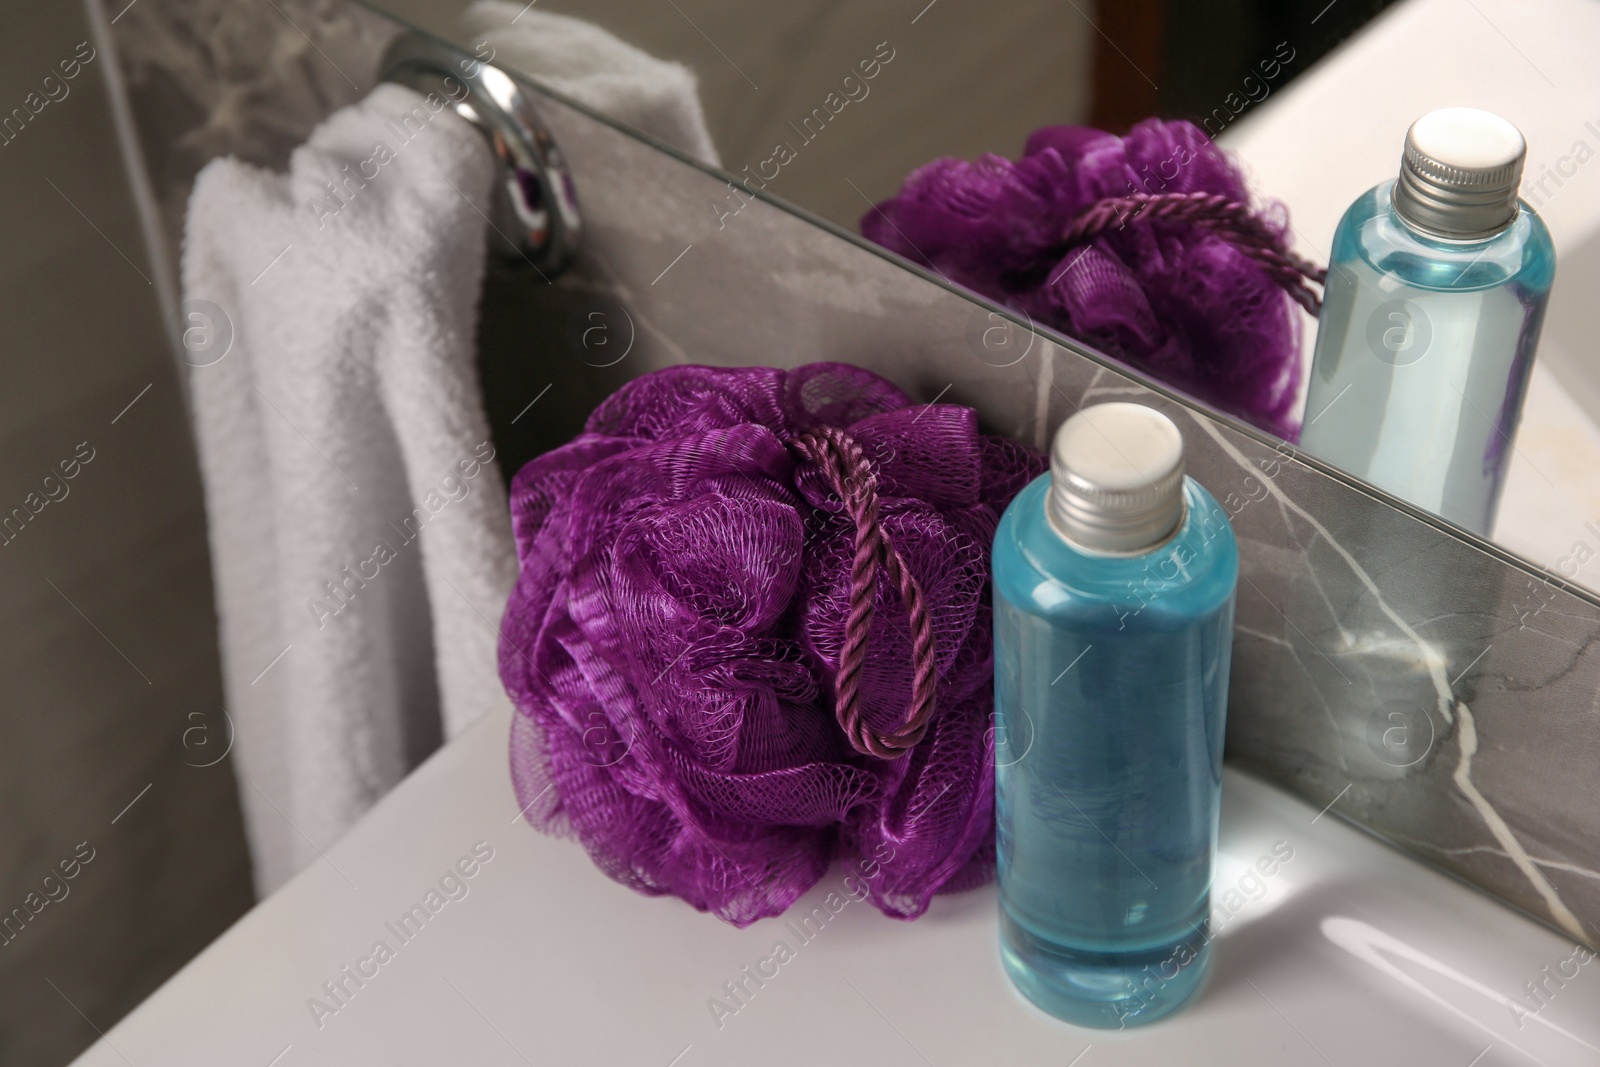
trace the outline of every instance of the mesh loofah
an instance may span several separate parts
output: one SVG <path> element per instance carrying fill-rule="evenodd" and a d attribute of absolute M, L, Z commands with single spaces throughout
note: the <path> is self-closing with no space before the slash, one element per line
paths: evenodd
<path fill-rule="evenodd" d="M 878 375 L 841 364 L 815 364 L 793 370 L 676 367 L 636 379 L 600 405 L 576 440 L 529 463 L 513 480 L 511 503 L 521 571 L 502 624 L 501 675 L 519 711 L 512 728 L 511 768 L 520 804 L 535 827 L 576 837 L 607 875 L 644 893 L 671 894 L 740 926 L 783 911 L 839 860 L 861 870 L 863 891 L 886 915 L 920 916 L 935 892 L 982 885 L 994 869 L 989 545 L 1004 506 L 1046 463 L 1036 451 L 978 433 L 974 411 L 954 405 L 918 405 Z M 895 552 L 898 565 L 862 570 L 866 553 Z M 865 632 L 864 654 L 852 665 L 851 617 Z M 870 510 L 853 496 L 870 489 Z"/>
<path fill-rule="evenodd" d="M 1321 271 L 1287 252 L 1287 212 L 1275 202 L 1254 209 L 1239 167 L 1193 123 L 1148 119 L 1121 137 L 1087 127 L 1048 127 L 1032 134 L 1021 159 L 934 160 L 907 176 L 899 195 L 876 206 L 860 220 L 864 236 L 961 284 L 1137 367 L 1157 379 L 1291 441 L 1299 436 L 1295 413 L 1301 381 L 1300 323 L 1289 296 L 1316 313 L 1317 299 L 1301 279 L 1320 280 Z"/>

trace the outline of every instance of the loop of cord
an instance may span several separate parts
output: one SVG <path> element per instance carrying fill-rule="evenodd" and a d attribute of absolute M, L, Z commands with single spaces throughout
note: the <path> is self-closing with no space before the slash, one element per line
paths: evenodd
<path fill-rule="evenodd" d="M 1321 299 L 1306 283 L 1326 284 L 1326 270 L 1292 253 L 1250 206 L 1219 194 L 1195 193 L 1135 194 L 1102 200 L 1078 216 L 1062 237 L 1067 249 L 1086 242 L 1136 219 L 1185 223 L 1209 230 L 1261 265 L 1273 280 L 1313 316 L 1320 315 Z"/>
<path fill-rule="evenodd" d="M 884 759 L 900 758 L 924 737 L 935 708 L 937 668 L 931 621 L 919 581 L 912 575 L 878 520 L 877 477 L 858 443 L 841 429 L 825 427 L 792 440 L 792 448 L 821 471 L 855 525 L 855 552 L 852 564 L 850 606 L 835 684 L 835 716 L 853 747 L 859 752 Z M 860 705 L 860 690 L 880 570 L 898 590 L 911 627 L 914 668 L 911 704 L 904 723 L 892 732 L 880 734 L 866 724 Z"/>

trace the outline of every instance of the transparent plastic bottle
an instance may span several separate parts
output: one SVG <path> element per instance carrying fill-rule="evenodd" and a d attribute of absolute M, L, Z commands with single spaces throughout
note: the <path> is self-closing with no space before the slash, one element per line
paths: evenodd
<path fill-rule="evenodd" d="M 1181 434 L 1165 415 L 1131 403 L 1088 407 L 1064 424 L 1055 439 L 1051 471 L 1024 488 L 1001 519 L 994 547 L 997 807 L 1002 959 L 1020 992 L 1048 1012 L 1077 1025 L 1117 1028 L 1151 1021 L 1173 1011 L 1197 990 L 1209 962 L 1209 895 L 1219 813 L 1221 764 L 1238 562 L 1235 540 L 1223 509 L 1184 471 Z"/>
<path fill-rule="evenodd" d="M 1409 131 L 1400 178 L 1372 188 L 1349 208 L 1336 230 L 1300 443 L 1304 450 L 1475 533 L 1491 533 L 1555 269 L 1554 250 L 1547 228 L 1530 207 L 1516 198 L 1525 152 L 1523 138 L 1509 122 L 1486 112 L 1457 108 L 1424 115 Z"/>

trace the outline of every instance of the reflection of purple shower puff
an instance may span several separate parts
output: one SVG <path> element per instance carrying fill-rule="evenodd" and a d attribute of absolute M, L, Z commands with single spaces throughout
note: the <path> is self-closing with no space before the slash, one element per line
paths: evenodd
<path fill-rule="evenodd" d="M 1302 374 L 1298 312 L 1265 270 L 1225 240 L 1192 224 L 1137 217 L 1083 245 L 1059 252 L 1059 239 L 1083 212 L 1104 199 L 1147 193 L 1210 193 L 1248 204 L 1250 195 L 1238 167 L 1192 123 L 1148 119 L 1122 137 L 1084 127 L 1052 127 L 1035 131 L 1018 161 L 988 154 L 975 161 L 936 159 L 907 176 L 899 195 L 878 205 L 860 220 L 864 236 L 959 283 L 1097 348 L 1176 388 L 1289 440 L 1298 436 L 1294 412 Z M 1270 203 L 1262 213 L 1269 229 L 1280 236 L 1288 230 L 1286 211 Z"/>

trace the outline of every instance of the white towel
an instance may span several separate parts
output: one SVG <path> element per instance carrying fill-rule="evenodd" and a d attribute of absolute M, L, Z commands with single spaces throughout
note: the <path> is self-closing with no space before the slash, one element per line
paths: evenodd
<path fill-rule="evenodd" d="M 220 345 L 231 321 L 232 346 L 220 360 L 190 371 L 196 430 L 206 491 L 228 709 L 236 728 L 236 761 L 258 892 L 265 895 L 311 861 L 438 743 L 491 709 L 510 714 L 496 669 L 497 624 L 516 570 L 505 491 L 494 455 L 475 370 L 476 311 L 484 268 L 485 224 L 472 200 L 485 205 L 494 167 L 481 134 L 448 110 L 434 111 L 412 90 L 382 84 L 365 100 L 330 117 L 293 156 L 285 176 L 229 159 L 214 160 L 200 173 L 190 200 L 182 267 L 188 322 Z M 217 357 L 201 343 L 186 357 L 194 364 Z"/>
<path fill-rule="evenodd" d="M 547 87 L 714 166 L 720 165 L 701 107 L 694 72 L 679 63 L 657 59 L 588 22 L 568 16 L 535 10 L 529 5 L 498 0 L 476 0 L 460 18 L 464 34 L 478 46 L 478 56 L 510 70 L 525 73 Z"/>
<path fill-rule="evenodd" d="M 476 318 L 485 249 L 484 218 L 494 168 L 481 134 L 448 110 L 435 111 L 413 91 L 385 84 L 318 127 L 282 176 L 230 159 L 213 160 L 198 176 L 188 210 L 182 269 L 190 354 L 191 395 L 207 502 L 226 694 L 236 734 L 234 750 L 258 894 L 264 896 L 312 861 L 438 744 L 487 712 L 511 715 L 496 669 L 498 625 L 516 568 L 503 480 L 496 466 L 475 367 Z M 486 36 L 500 63 L 714 164 L 692 72 L 634 49 L 586 22 L 495 3 L 478 3 L 466 16 Z"/>

